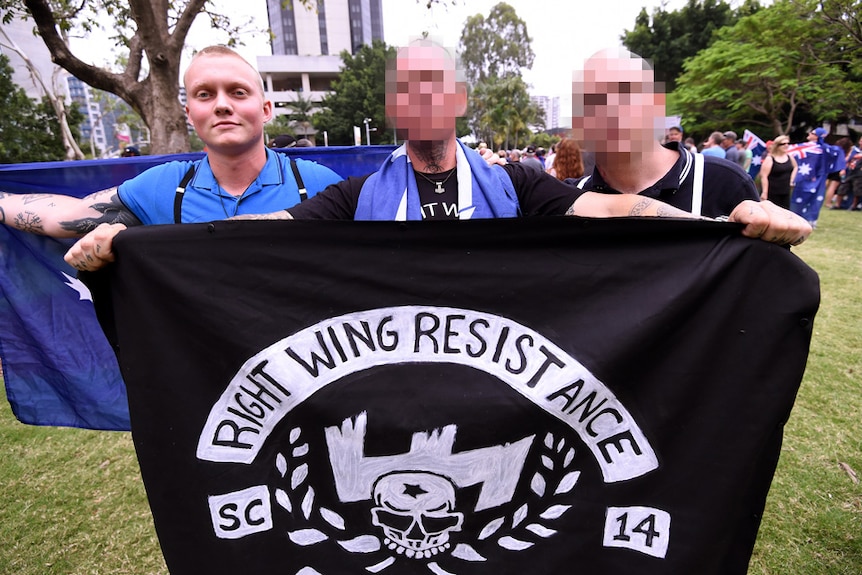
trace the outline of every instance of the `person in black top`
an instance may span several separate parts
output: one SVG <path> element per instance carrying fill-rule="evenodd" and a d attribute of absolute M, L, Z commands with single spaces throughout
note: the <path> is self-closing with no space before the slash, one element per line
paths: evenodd
<path fill-rule="evenodd" d="M 386 110 L 400 137 L 408 140 L 386 160 L 379 171 L 364 178 L 352 178 L 329 187 L 315 197 L 282 212 L 260 216 L 248 215 L 241 219 L 360 219 L 395 220 L 422 219 L 467 219 L 477 217 L 510 217 L 540 215 L 578 215 L 590 217 L 640 216 L 693 217 L 690 213 L 655 198 L 630 194 L 596 193 L 562 183 L 545 173 L 528 170 L 515 163 L 502 167 L 486 165 L 474 151 L 464 148 L 455 137 L 455 121 L 467 108 L 466 86 L 457 76 L 455 61 L 444 48 L 425 40 L 401 49 L 387 71 Z M 726 204 L 734 208 L 720 213 L 745 224 L 744 234 L 780 243 L 801 243 L 810 232 L 804 221 L 767 203 L 760 205 L 755 193 L 729 195 Z M 666 152 L 647 173 L 654 183 L 674 167 L 681 156 L 680 152 L 658 147 Z M 597 147 L 597 155 L 607 150 Z M 632 141 L 638 146 L 642 137 Z M 494 155 L 488 150 L 490 164 Z"/>
<path fill-rule="evenodd" d="M 466 219 L 474 217 L 505 217 L 566 214 L 583 194 L 581 190 L 563 184 L 551 176 L 518 163 L 505 164 L 502 169 L 488 167 L 477 153 L 462 146 L 455 137 L 455 121 L 466 109 L 466 86 L 459 78 L 454 58 L 443 48 L 429 41 L 419 41 L 400 50 L 387 71 L 386 110 L 400 137 L 408 141 L 384 163 L 379 172 L 360 178 L 350 178 L 325 190 L 322 198 L 310 200 L 289 210 L 290 216 L 300 219 Z M 628 215 L 636 201 L 599 198 L 589 216 Z M 652 213 L 665 208 L 655 203 Z"/>
<path fill-rule="evenodd" d="M 787 135 L 780 135 L 774 140 L 767 156 L 763 161 L 760 172 L 762 192 L 761 199 L 769 200 L 786 209 L 790 209 L 790 200 L 798 166 L 795 159 L 788 153 L 789 139 Z"/>
<path fill-rule="evenodd" d="M 573 96 L 573 130 L 575 138 L 584 142 L 585 147 L 594 150 L 596 165 L 593 173 L 569 183 L 582 189 L 606 193 L 634 194 L 659 200 L 698 216 L 714 217 L 728 216 L 745 200 L 759 201 L 759 195 L 749 175 L 733 162 L 692 152 L 678 142 L 672 141 L 662 146 L 665 96 L 655 83 L 653 70 L 645 60 L 623 49 L 601 50 L 587 60 L 574 85 Z M 792 213 L 775 210 L 776 214 L 789 220 Z M 763 208 L 773 210 L 776 206 L 764 203 Z"/>

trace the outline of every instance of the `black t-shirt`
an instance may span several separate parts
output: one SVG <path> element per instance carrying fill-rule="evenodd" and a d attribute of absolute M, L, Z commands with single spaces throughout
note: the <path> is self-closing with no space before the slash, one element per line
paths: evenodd
<path fill-rule="evenodd" d="M 728 216 L 738 204 L 744 200 L 759 201 L 760 197 L 751 177 L 739 165 L 724 159 L 704 155 L 704 165 L 701 214 L 708 217 Z M 668 142 L 665 147 L 680 153 L 680 157 L 674 166 L 657 182 L 648 188 L 641 191 L 638 195 L 656 199 L 682 210 L 691 212 L 694 184 L 694 158 L 692 153 L 680 147 L 679 142 Z M 620 193 L 605 182 L 596 168 L 591 175 L 584 178 L 566 180 L 567 184 L 577 185 L 585 179 L 590 178 L 582 186 L 584 190 L 605 193 Z"/>
<path fill-rule="evenodd" d="M 563 215 L 583 192 L 558 180 L 550 175 L 516 164 L 510 164 L 503 167 L 511 179 L 516 192 L 522 216 L 553 215 Z M 328 187 L 313 197 L 289 209 L 291 216 L 296 219 L 326 219 L 353 220 L 362 186 L 368 176 L 352 177 Z M 453 174 L 442 186 L 444 190 L 441 194 L 436 193 L 437 185 L 420 176 L 416 178 L 424 219 L 457 219 L 457 175 Z M 446 178 L 438 174 L 424 174 L 433 181 L 441 181 Z"/>

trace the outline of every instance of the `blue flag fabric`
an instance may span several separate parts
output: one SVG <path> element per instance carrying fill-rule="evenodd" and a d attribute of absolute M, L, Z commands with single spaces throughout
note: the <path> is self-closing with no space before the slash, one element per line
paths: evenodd
<path fill-rule="evenodd" d="M 796 159 L 798 166 L 797 175 L 795 183 L 798 190 L 817 190 L 827 175 L 823 149 L 818 143 L 812 142 L 805 142 L 789 146 L 788 153 Z"/>
<path fill-rule="evenodd" d="M 69 243 L 24 233 L 0 226 L 0 348 L 7 396 L 16 417 L 23 423 L 114 430 L 129 430 L 129 418 L 125 387 L 121 378 L 115 357 L 98 324 L 89 291 L 75 276 L 75 270 L 62 260 Z"/>
<path fill-rule="evenodd" d="M 76 271 L 63 261 L 63 255 L 72 243 L 19 232 L 0 224 L 0 354 L 7 397 L 17 419 L 27 424 L 77 427 L 104 430 L 130 430 L 126 391 L 115 357 L 100 328 L 87 290 L 76 278 Z M 69 162 L 49 162 L 0 166 L 0 191 L 14 193 L 53 193 L 81 197 L 96 191 L 116 186 L 155 165 L 174 160 L 194 160 L 203 156 L 199 153 Z M 395 146 L 358 147 L 306 148 L 288 151 L 288 155 L 316 161 L 329 167 L 344 177 L 365 175 L 375 170 Z"/>
<path fill-rule="evenodd" d="M 760 171 L 763 159 L 767 151 L 766 143 L 758 136 L 752 132 L 746 129 L 743 138 L 746 143 L 746 148 L 752 152 L 752 161 L 748 171 L 749 175 L 754 179 L 756 178 Z"/>

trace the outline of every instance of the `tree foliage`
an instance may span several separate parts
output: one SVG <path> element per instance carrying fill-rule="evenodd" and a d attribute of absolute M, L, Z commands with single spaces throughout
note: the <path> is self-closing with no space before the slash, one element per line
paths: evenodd
<path fill-rule="evenodd" d="M 480 13 L 468 18 L 462 31 L 459 50 L 467 79 L 472 86 L 486 80 L 520 74 L 521 68 L 528 68 L 532 66 L 535 56 L 531 46 L 532 41 L 528 34 L 526 24 L 518 16 L 514 8 L 502 1 L 492 8 L 487 18 Z"/>
<path fill-rule="evenodd" d="M 55 63 L 88 85 L 117 95 L 129 104 L 151 129 L 152 150 L 155 154 L 188 151 L 189 141 L 184 112 L 179 101 L 179 70 L 181 55 L 189 29 L 196 18 L 203 14 L 208 17 L 213 28 L 223 31 L 228 37 L 227 44 L 235 43 L 241 26 L 232 25 L 229 17 L 212 12 L 208 7 L 209 0 L 0 0 L 0 11 L 5 21 L 28 14 L 35 22 L 38 30 Z M 71 52 L 68 41 L 71 34 L 85 34 L 100 27 L 106 16 L 111 20 L 112 40 L 126 51 L 123 69 L 119 72 L 88 64 Z"/>
<path fill-rule="evenodd" d="M 856 0 L 818 0 L 816 16 L 838 30 L 843 30 L 848 49 L 858 58 L 859 53 L 862 49 L 862 5 Z"/>
<path fill-rule="evenodd" d="M 297 134 L 304 138 L 308 136 L 313 124 L 313 117 L 317 104 L 310 99 L 304 98 L 301 93 L 297 93 L 296 100 L 291 103 L 291 111 L 287 116 L 288 120 L 291 122 L 295 129 Z"/>
<path fill-rule="evenodd" d="M 862 85 L 850 73 L 852 66 L 845 49 L 846 33 L 842 34 L 817 15 L 815 0 L 795 0 L 778 2 L 738 21 L 734 26 L 722 30 L 713 44 L 686 62 L 684 74 L 680 77 L 674 100 L 686 122 L 688 131 L 707 132 L 721 126 L 750 124 L 766 127 L 771 135 L 789 133 L 802 117 L 812 121 L 847 119 L 859 113 Z"/>
<path fill-rule="evenodd" d="M 265 132 L 271 136 L 276 136 L 282 134 L 288 134 L 297 138 L 307 138 L 312 131 L 314 114 L 321 107 L 310 99 L 304 97 L 298 92 L 295 99 L 290 105 L 288 113 L 276 115 L 272 122 L 268 123 L 265 127 Z"/>
<path fill-rule="evenodd" d="M 759 8 L 758 0 L 745 0 L 741 6 L 735 10 L 723 0 L 688 0 L 687 4 L 679 11 L 666 11 L 664 5 L 654 9 L 650 16 L 644 7 L 637 17 L 633 30 L 625 30 L 621 38 L 623 45 L 629 50 L 651 61 L 656 72 L 657 79 L 666 83 L 667 91 L 673 91 L 677 79 L 683 71 L 683 62 L 710 45 L 714 39 L 715 32 L 722 28 L 733 24 L 742 17 L 755 13 Z"/>
<path fill-rule="evenodd" d="M 470 107 L 476 133 L 480 140 L 493 143 L 495 147 L 503 146 L 507 149 L 523 146 L 531 141 L 532 133 L 529 126 L 542 126 L 544 123 L 543 110 L 530 100 L 526 84 L 518 74 L 500 78 L 490 78 L 480 82 L 473 91 L 470 98 Z"/>
<path fill-rule="evenodd" d="M 18 163 L 48 161 L 57 161 L 65 159 L 63 140 L 57 118 L 50 103 L 44 100 L 40 104 L 27 96 L 26 92 L 12 81 L 13 71 L 6 56 L 0 54 L 0 108 L 3 112 L 0 116 L 0 163 Z M 70 126 L 75 130 L 84 118 L 77 109 L 73 108 L 68 115 Z"/>
<path fill-rule="evenodd" d="M 59 68 L 55 67 L 50 80 L 44 78 L 40 70 L 33 62 L 28 54 L 0 27 L 0 48 L 15 54 L 22 60 L 36 86 L 41 90 L 43 95 L 51 105 L 58 120 L 65 154 L 65 160 L 84 159 L 84 154 L 77 143 L 76 136 L 70 128 L 64 90 L 58 86 L 56 81 Z"/>
<path fill-rule="evenodd" d="M 468 111 L 469 123 L 479 139 L 495 145 L 516 146 L 529 140 L 531 135 L 530 126 L 543 125 L 543 111 L 530 100 L 527 86 L 521 76 L 521 69 L 532 66 L 535 57 L 526 25 L 510 5 L 502 2 L 492 8 L 487 18 L 480 13 L 468 18 L 462 31 L 460 43 L 461 62 L 466 77 L 472 88 Z"/>
<path fill-rule="evenodd" d="M 370 118 L 369 126 L 377 130 L 371 133 L 371 144 L 392 143 L 392 134 L 386 130 L 385 115 L 385 74 L 387 61 L 395 57 L 396 49 L 376 39 L 372 45 L 363 45 L 356 54 L 352 55 L 347 51 L 341 52 L 342 64 L 339 78 L 332 83 L 332 92 L 325 97 L 321 105 L 324 109 L 311 117 L 316 129 L 327 132 L 329 143 L 335 145 L 353 145 L 353 127 L 357 126 L 363 129 L 363 142 L 365 129 L 364 120 Z"/>

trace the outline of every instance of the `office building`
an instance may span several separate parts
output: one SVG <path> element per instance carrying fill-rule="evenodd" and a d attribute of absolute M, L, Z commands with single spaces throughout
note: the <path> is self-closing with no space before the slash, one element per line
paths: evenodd
<path fill-rule="evenodd" d="M 544 96 L 532 96 L 531 100 L 536 104 L 544 111 L 545 125 L 545 130 L 551 130 L 560 127 L 560 98 L 557 96 L 552 97 Z"/>
<path fill-rule="evenodd" d="M 328 0 L 310 3 L 312 7 L 307 7 L 297 0 L 267 0 L 268 20 L 273 35 L 272 49 L 273 55 L 323 56 L 340 54 L 344 50 L 354 54 L 363 44 L 370 44 L 375 39 L 383 40 L 382 0 Z"/>

